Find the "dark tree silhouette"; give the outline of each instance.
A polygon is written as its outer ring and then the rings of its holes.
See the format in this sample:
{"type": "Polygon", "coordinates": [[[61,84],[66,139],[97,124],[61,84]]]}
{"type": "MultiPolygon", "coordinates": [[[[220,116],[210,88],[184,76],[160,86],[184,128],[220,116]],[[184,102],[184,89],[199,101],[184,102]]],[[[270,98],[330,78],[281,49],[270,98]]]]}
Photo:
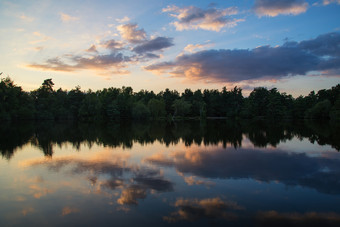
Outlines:
{"type": "Polygon", "coordinates": [[[307,119],[340,120],[340,84],[328,89],[323,89],[317,92],[311,91],[307,97],[300,96],[295,99],[290,95],[280,92],[275,88],[269,90],[264,87],[255,88],[248,97],[243,97],[241,88],[236,87],[228,91],[225,87],[220,91],[215,89],[203,91],[199,90],[193,91],[187,88],[181,95],[175,90],[166,89],[157,94],[144,90],[135,93],[131,87],[113,88],[107,88],[95,92],[91,90],[85,92],[78,86],[70,91],[59,89],[55,91],[52,79],[46,79],[39,88],[31,92],[25,92],[8,77],[0,80],[0,120],[40,119],[53,120],[69,119],[85,121],[105,120],[110,121],[118,121],[124,119],[132,119],[141,120],[152,119],[156,120],[163,119],[210,118],[242,118],[285,119],[307,119]]]}

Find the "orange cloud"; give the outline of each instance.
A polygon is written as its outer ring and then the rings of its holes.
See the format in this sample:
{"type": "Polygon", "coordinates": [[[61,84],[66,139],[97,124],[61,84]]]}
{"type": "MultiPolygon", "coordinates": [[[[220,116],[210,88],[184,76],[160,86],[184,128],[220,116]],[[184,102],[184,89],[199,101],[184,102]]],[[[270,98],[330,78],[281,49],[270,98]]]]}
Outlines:
{"type": "MultiPolygon", "coordinates": [[[[122,190],[120,196],[117,200],[117,203],[122,205],[127,204],[127,205],[138,204],[138,199],[142,199],[146,197],[148,193],[164,192],[173,190],[173,183],[165,179],[160,169],[151,168],[127,163],[130,156],[131,155],[125,152],[119,153],[105,152],[107,151],[97,153],[85,159],[80,159],[75,157],[71,157],[48,159],[37,159],[26,161],[19,164],[22,166],[46,166],[49,170],[58,172],[68,167],[68,174],[92,174],[84,178],[88,180],[95,190],[94,193],[105,194],[107,190],[101,190],[103,187],[107,189],[112,190],[114,194],[119,195],[119,190],[122,190]],[[124,173],[129,173],[127,179],[124,173]]],[[[30,187],[35,198],[39,198],[53,192],[53,191],[34,184],[30,186],[30,187]]],[[[67,187],[72,187],[72,181],[69,186],[67,187]]],[[[106,194],[110,197],[110,192],[106,194]]]]}
{"type": "Polygon", "coordinates": [[[116,19],[117,22],[120,23],[125,23],[131,20],[130,19],[130,18],[126,16],[120,19],[116,19]]]}
{"type": "Polygon", "coordinates": [[[64,22],[76,21],[80,19],[76,17],[74,17],[72,16],[64,13],[60,13],[60,19],[64,22]]]}
{"type": "Polygon", "coordinates": [[[24,14],[22,14],[19,18],[24,21],[26,22],[30,22],[34,21],[34,18],[32,17],[27,16],[24,14]]]}
{"type": "Polygon", "coordinates": [[[185,51],[192,53],[197,52],[195,51],[200,50],[205,48],[210,47],[213,45],[211,44],[189,44],[184,48],[184,52],[185,51]]]}
{"type": "Polygon", "coordinates": [[[177,199],[174,206],[179,208],[179,210],[172,213],[168,216],[163,217],[163,219],[169,222],[176,222],[181,220],[194,221],[202,218],[219,219],[233,219],[237,218],[237,215],[229,211],[243,210],[244,208],[240,206],[235,202],[229,201],[224,201],[217,197],[216,198],[198,199],[177,199]]]}
{"type": "Polygon", "coordinates": [[[128,188],[127,188],[122,191],[120,198],[117,199],[117,203],[122,205],[127,204],[133,204],[137,205],[138,203],[137,199],[142,199],[146,198],[147,193],[145,189],[139,187],[133,186],[128,188]]]}
{"type": "Polygon", "coordinates": [[[270,0],[256,0],[253,8],[257,15],[261,17],[262,16],[276,17],[277,16],[281,14],[285,14],[286,15],[290,14],[293,15],[297,15],[306,12],[308,7],[308,3],[303,0],[293,0],[289,1],[285,0],[274,1],[270,0]]]}
{"type": "Polygon", "coordinates": [[[29,208],[24,208],[21,212],[23,216],[25,216],[30,213],[35,212],[35,209],[32,207],[27,207],[29,208]]]}
{"type": "Polygon", "coordinates": [[[223,9],[210,8],[205,10],[194,6],[184,7],[185,8],[180,8],[176,6],[169,6],[161,11],[165,12],[169,12],[170,16],[174,17],[178,20],[172,23],[176,28],[176,30],[183,31],[181,30],[200,29],[209,30],[218,32],[225,27],[232,27],[236,26],[240,22],[245,20],[243,19],[235,19],[227,18],[227,16],[234,15],[238,13],[237,9],[234,7],[223,9]]]}
{"type": "Polygon", "coordinates": [[[64,207],[62,210],[61,215],[64,216],[68,215],[72,213],[78,213],[79,211],[79,209],[72,207],[66,206],[68,207],[64,207]]]}
{"type": "Polygon", "coordinates": [[[138,25],[136,24],[123,24],[125,25],[121,25],[117,26],[117,29],[120,33],[123,39],[124,39],[132,43],[138,43],[143,41],[146,40],[146,31],[145,33],[144,29],[138,29],[138,25]]]}
{"type": "Polygon", "coordinates": [[[328,5],[332,3],[335,3],[340,4],[340,0],[323,0],[323,5],[328,5]]]}
{"type": "Polygon", "coordinates": [[[211,181],[201,180],[198,179],[194,176],[190,176],[188,177],[184,177],[185,182],[189,185],[191,186],[194,185],[204,185],[208,187],[216,185],[215,184],[215,183],[211,181]]]}
{"type": "Polygon", "coordinates": [[[44,187],[39,186],[34,184],[35,185],[30,185],[29,188],[31,189],[31,193],[32,193],[34,198],[39,199],[42,197],[46,196],[46,195],[54,193],[54,190],[44,187]]]}

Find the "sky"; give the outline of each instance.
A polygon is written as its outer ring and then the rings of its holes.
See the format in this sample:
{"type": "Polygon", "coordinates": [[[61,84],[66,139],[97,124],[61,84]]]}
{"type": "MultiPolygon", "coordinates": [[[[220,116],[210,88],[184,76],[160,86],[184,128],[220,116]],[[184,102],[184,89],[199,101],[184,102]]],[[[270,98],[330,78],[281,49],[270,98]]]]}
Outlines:
{"type": "Polygon", "coordinates": [[[110,0],[29,0],[0,0],[0,67],[1,77],[9,76],[15,83],[27,91],[37,89],[45,79],[52,78],[56,88],[71,90],[79,85],[82,90],[96,90],[112,87],[131,86],[136,92],[142,89],[158,92],[167,88],[181,92],[185,89],[216,89],[241,87],[246,96],[256,87],[276,88],[293,96],[306,95],[313,90],[328,89],[340,83],[340,0],[220,0],[212,1],[184,0],[180,1],[150,0],[126,0],[122,1],[110,0]]]}

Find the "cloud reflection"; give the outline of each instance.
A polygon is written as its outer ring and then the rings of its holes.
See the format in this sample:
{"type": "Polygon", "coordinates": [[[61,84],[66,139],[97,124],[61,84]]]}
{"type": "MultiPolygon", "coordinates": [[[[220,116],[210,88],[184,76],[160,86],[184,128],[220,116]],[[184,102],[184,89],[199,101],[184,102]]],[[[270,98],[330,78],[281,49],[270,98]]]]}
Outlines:
{"type": "Polygon", "coordinates": [[[286,185],[293,186],[299,185],[300,186],[312,188],[320,192],[328,194],[340,194],[340,185],[338,179],[340,179],[340,160],[326,157],[310,157],[303,153],[289,153],[278,150],[269,151],[249,149],[221,149],[207,150],[198,148],[170,152],[167,156],[163,153],[158,153],[145,159],[145,161],[158,166],[171,166],[175,167],[177,171],[183,174],[186,173],[205,178],[240,179],[251,179],[266,182],[280,182],[286,185]]]}
{"type": "Polygon", "coordinates": [[[62,210],[62,216],[64,216],[68,215],[72,213],[78,213],[79,211],[79,209],[72,207],[66,206],[68,207],[64,207],[62,210]]]}
{"type": "Polygon", "coordinates": [[[195,221],[199,219],[205,218],[214,219],[220,218],[225,219],[233,219],[238,218],[236,214],[230,211],[243,210],[244,208],[240,206],[235,202],[229,201],[224,201],[218,197],[214,198],[200,199],[177,199],[174,205],[178,208],[178,211],[172,213],[168,216],[163,217],[163,219],[169,222],[176,222],[182,220],[191,221],[195,221]]]}
{"type": "MultiPolygon", "coordinates": [[[[142,199],[146,198],[147,194],[153,192],[164,192],[173,190],[173,183],[163,177],[160,169],[146,167],[128,163],[129,155],[123,154],[116,154],[106,158],[104,157],[99,158],[97,156],[87,159],[81,159],[73,157],[26,161],[21,165],[30,167],[39,166],[46,166],[50,171],[59,172],[64,172],[65,174],[78,175],[87,175],[86,179],[89,181],[91,186],[96,186],[97,192],[105,194],[105,189],[112,191],[121,190],[121,194],[116,203],[123,205],[124,204],[130,205],[133,204],[138,204],[138,199],[142,199]]],[[[51,192],[51,191],[35,187],[35,197],[38,198],[51,192]]]]}
{"type": "Polygon", "coordinates": [[[302,213],[282,213],[275,211],[267,211],[263,212],[259,212],[256,217],[256,221],[262,226],[340,226],[340,215],[336,213],[325,213],[311,212],[300,214],[302,213]]]}

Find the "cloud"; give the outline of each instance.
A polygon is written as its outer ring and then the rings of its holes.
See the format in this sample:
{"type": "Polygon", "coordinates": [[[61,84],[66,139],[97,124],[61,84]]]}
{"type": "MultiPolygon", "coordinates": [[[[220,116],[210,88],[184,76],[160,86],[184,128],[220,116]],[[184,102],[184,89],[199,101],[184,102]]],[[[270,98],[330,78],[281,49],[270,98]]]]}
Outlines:
{"type": "Polygon", "coordinates": [[[162,62],[147,66],[145,69],[158,74],[168,73],[174,76],[198,80],[211,80],[219,82],[235,82],[247,80],[262,79],[278,79],[287,76],[305,75],[309,72],[314,71],[335,70],[340,68],[340,33],[328,33],[317,37],[317,38],[300,42],[287,42],[280,46],[275,47],[267,46],[263,46],[253,49],[234,49],[206,50],[195,53],[180,55],[174,61],[162,62]]]}
{"type": "Polygon", "coordinates": [[[41,33],[36,31],[36,32],[31,33],[36,37],[38,37],[38,39],[31,41],[30,40],[30,44],[34,44],[32,45],[48,41],[49,40],[53,38],[51,37],[50,37],[41,33]]]}
{"type": "Polygon", "coordinates": [[[130,18],[126,16],[124,18],[120,19],[116,19],[117,22],[120,23],[125,23],[131,20],[130,19],[130,18]]]}
{"type": "Polygon", "coordinates": [[[204,185],[208,187],[216,185],[215,184],[215,183],[211,181],[203,180],[196,179],[196,177],[194,176],[190,176],[188,177],[184,177],[185,182],[189,185],[191,186],[194,185],[204,185]]]}
{"type": "Polygon", "coordinates": [[[191,149],[183,151],[175,151],[168,154],[167,156],[163,154],[156,154],[145,160],[147,162],[157,166],[173,166],[178,172],[198,177],[214,179],[251,179],[264,182],[279,182],[288,186],[295,186],[297,185],[314,189],[321,193],[330,194],[340,194],[340,186],[337,180],[340,176],[340,160],[324,157],[310,157],[305,154],[293,153],[290,154],[286,152],[277,150],[270,152],[261,150],[247,149],[240,148],[237,150],[227,148],[227,150],[215,149],[207,151],[204,149],[191,149]]]}
{"type": "Polygon", "coordinates": [[[184,48],[184,52],[185,51],[192,53],[196,52],[196,50],[203,49],[209,47],[213,46],[211,45],[213,44],[189,44],[184,48]]]}
{"type": "Polygon", "coordinates": [[[63,208],[62,211],[61,215],[64,216],[68,215],[72,213],[78,213],[79,211],[79,209],[72,207],[67,206],[63,208]]]}
{"type": "Polygon", "coordinates": [[[120,33],[123,39],[124,39],[130,42],[131,43],[138,43],[142,42],[146,40],[146,31],[145,33],[144,29],[138,29],[138,25],[129,23],[130,24],[126,24],[117,26],[117,29],[120,33]]]}
{"type": "Polygon", "coordinates": [[[74,17],[72,16],[64,13],[60,13],[60,18],[62,22],[67,22],[76,21],[80,19],[76,17],[74,17]]]}
{"type": "Polygon", "coordinates": [[[173,38],[162,37],[158,37],[153,39],[152,39],[141,44],[133,48],[133,51],[139,54],[142,54],[148,52],[158,51],[168,47],[170,47],[174,45],[173,42],[173,38]]]}
{"type": "MultiPolygon", "coordinates": [[[[139,199],[145,199],[150,192],[160,192],[173,191],[173,183],[163,177],[161,173],[160,169],[145,167],[134,164],[129,164],[127,160],[130,156],[126,154],[122,154],[108,155],[104,153],[100,157],[96,157],[87,159],[80,159],[73,157],[61,158],[48,160],[44,159],[25,161],[22,165],[31,167],[38,166],[45,166],[51,171],[58,172],[62,172],[62,170],[67,170],[66,174],[74,174],[79,175],[91,173],[91,176],[85,178],[93,185],[98,185],[100,193],[101,192],[100,187],[114,191],[121,190],[120,196],[117,200],[117,203],[123,205],[137,205],[139,199]]],[[[41,192],[41,188],[36,187],[33,189],[40,189],[37,191],[41,192]]],[[[44,195],[50,192],[47,191],[44,195]]]]}
{"type": "Polygon", "coordinates": [[[198,200],[200,199],[177,199],[175,203],[175,207],[178,207],[178,211],[172,213],[168,216],[163,217],[163,219],[169,222],[175,222],[183,220],[190,221],[195,221],[201,219],[207,218],[212,219],[235,219],[237,216],[233,213],[229,212],[231,211],[240,210],[244,209],[235,202],[229,201],[224,201],[217,197],[215,198],[209,198],[198,200]]]}
{"type": "Polygon", "coordinates": [[[99,71],[109,71],[115,74],[125,74],[129,73],[126,69],[126,62],[130,62],[129,57],[125,56],[121,53],[111,53],[104,55],[98,55],[89,57],[75,56],[71,56],[70,59],[71,63],[67,63],[58,57],[49,59],[43,64],[38,64],[36,63],[27,65],[27,67],[32,68],[51,71],[55,71],[70,72],[80,70],[85,70],[87,69],[99,71]]]}
{"type": "Polygon", "coordinates": [[[98,53],[97,49],[95,45],[92,45],[91,47],[86,50],[86,52],[94,53],[98,53]]]}
{"type": "Polygon", "coordinates": [[[340,4],[340,0],[323,0],[323,5],[328,5],[332,3],[335,3],[340,4]]]}
{"type": "Polygon", "coordinates": [[[237,14],[237,9],[234,7],[223,9],[219,9],[213,8],[203,9],[193,6],[186,7],[182,8],[175,6],[169,6],[161,11],[170,13],[170,16],[174,17],[178,20],[172,23],[176,28],[176,30],[182,31],[183,30],[199,29],[215,31],[219,31],[225,27],[233,27],[235,26],[244,19],[234,19],[227,16],[229,16],[237,14]]]}
{"type": "MultiPolygon", "coordinates": [[[[32,63],[25,66],[27,67],[40,70],[71,72],[81,70],[92,70],[97,71],[99,75],[120,74],[127,74],[131,73],[127,70],[128,64],[135,64],[153,59],[161,58],[160,56],[151,52],[161,51],[165,48],[173,46],[173,38],[163,37],[157,37],[149,40],[144,29],[138,29],[137,24],[124,24],[117,27],[123,39],[127,40],[128,43],[112,39],[100,42],[99,47],[106,49],[100,54],[96,45],[93,45],[84,51],[95,55],[90,56],[86,55],[79,55],[67,54],[50,58],[41,63],[32,63]],[[124,51],[124,55],[121,51],[124,51]]],[[[38,32],[34,32],[33,35],[41,38],[38,40],[30,42],[34,44],[45,41],[51,38],[38,32]]],[[[71,19],[62,14],[66,20],[71,19]]]]}
{"type": "Polygon", "coordinates": [[[34,18],[32,17],[27,16],[24,14],[22,14],[19,18],[24,21],[27,22],[33,22],[34,20],[34,18]]]}
{"type": "Polygon", "coordinates": [[[100,45],[107,49],[112,50],[110,51],[115,51],[124,49],[123,47],[123,43],[120,42],[113,39],[105,41],[100,45]]]}
{"type": "MultiPolygon", "coordinates": [[[[158,37],[149,39],[143,29],[138,29],[137,24],[125,24],[117,27],[123,39],[127,40],[129,42],[119,41],[112,39],[100,42],[99,47],[101,47],[101,53],[99,53],[96,45],[93,45],[84,51],[92,55],[86,54],[81,55],[67,54],[47,59],[42,63],[32,63],[25,66],[27,67],[40,70],[58,71],[65,72],[71,72],[81,70],[95,70],[99,75],[120,74],[129,74],[127,68],[129,64],[136,64],[154,59],[160,58],[159,54],[151,53],[157,51],[161,51],[166,48],[173,46],[173,38],[163,37],[158,37]]],[[[44,36],[36,31],[33,35],[43,38],[44,41],[51,37],[44,36]]]]}
{"type": "Polygon", "coordinates": [[[45,48],[41,46],[37,46],[39,47],[36,47],[33,49],[37,51],[41,51],[45,48]]]}
{"type": "Polygon", "coordinates": [[[314,39],[308,40],[303,41],[298,44],[293,42],[289,42],[285,44],[288,46],[291,45],[293,46],[297,44],[299,48],[300,48],[311,53],[317,55],[315,56],[327,57],[334,60],[335,57],[340,57],[340,33],[336,32],[332,33],[330,33],[321,35],[314,39]]]}
{"type": "Polygon", "coordinates": [[[39,185],[34,184],[29,186],[30,192],[33,196],[34,198],[39,199],[42,197],[47,196],[49,194],[55,193],[54,192],[54,190],[44,187],[39,186],[39,185]]]}
{"type": "Polygon", "coordinates": [[[269,0],[256,0],[253,9],[258,16],[268,16],[273,17],[277,16],[281,14],[287,15],[291,14],[292,15],[297,15],[306,12],[306,11],[308,7],[308,3],[303,0],[275,0],[277,1],[269,0]]]}
{"type": "Polygon", "coordinates": [[[331,213],[306,212],[308,213],[282,213],[272,210],[274,211],[270,211],[258,212],[255,218],[256,222],[260,224],[260,226],[281,226],[284,222],[284,226],[336,226],[340,224],[340,214],[329,212],[331,213]]]}
{"type": "Polygon", "coordinates": [[[21,212],[22,215],[25,216],[30,213],[32,213],[36,211],[33,207],[26,207],[28,208],[24,208],[21,212]]]}
{"type": "Polygon", "coordinates": [[[154,189],[152,190],[161,191],[172,191],[173,189],[173,184],[169,181],[165,180],[159,176],[158,177],[159,172],[157,171],[142,171],[135,173],[137,174],[136,177],[133,178],[135,182],[145,188],[154,189]]]}
{"type": "Polygon", "coordinates": [[[152,53],[147,53],[143,55],[143,59],[153,59],[160,58],[160,56],[152,53]]]}
{"type": "Polygon", "coordinates": [[[137,199],[142,199],[146,198],[147,194],[146,190],[137,186],[133,186],[123,190],[121,194],[120,198],[118,198],[117,203],[122,205],[127,204],[132,205],[130,204],[136,205],[138,204],[137,199]]]}

